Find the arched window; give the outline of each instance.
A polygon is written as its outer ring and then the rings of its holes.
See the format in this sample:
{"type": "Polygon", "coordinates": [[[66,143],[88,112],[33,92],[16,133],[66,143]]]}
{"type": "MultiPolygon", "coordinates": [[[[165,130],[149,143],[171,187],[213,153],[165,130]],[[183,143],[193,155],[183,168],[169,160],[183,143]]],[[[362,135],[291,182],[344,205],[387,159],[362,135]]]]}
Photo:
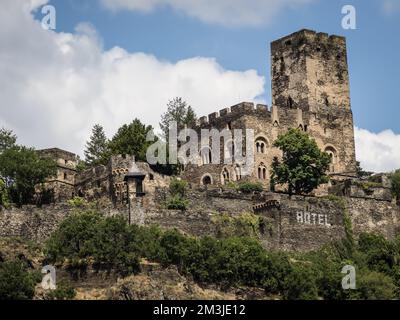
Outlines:
{"type": "Polygon", "coordinates": [[[267,171],[265,166],[264,163],[260,163],[260,165],[258,167],[258,179],[265,180],[267,179],[267,171]]]}
{"type": "Polygon", "coordinates": [[[337,152],[335,148],[331,146],[327,146],[324,151],[330,156],[331,160],[329,171],[332,172],[336,171],[335,170],[335,167],[337,163],[337,152]]]}
{"type": "Polygon", "coordinates": [[[257,138],[255,146],[256,146],[256,153],[260,153],[262,154],[266,153],[267,142],[266,141],[264,138],[257,138]]]}

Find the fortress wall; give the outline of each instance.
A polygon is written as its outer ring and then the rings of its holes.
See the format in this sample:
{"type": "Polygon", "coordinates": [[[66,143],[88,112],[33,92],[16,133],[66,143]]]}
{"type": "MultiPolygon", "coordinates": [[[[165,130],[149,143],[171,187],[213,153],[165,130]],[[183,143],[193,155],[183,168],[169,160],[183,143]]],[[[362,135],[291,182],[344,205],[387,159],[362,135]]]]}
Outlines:
{"type": "MultiPolygon", "coordinates": [[[[301,251],[305,251],[319,248],[324,244],[342,238],[345,230],[343,222],[344,212],[351,217],[354,232],[356,236],[361,232],[378,232],[390,239],[394,238],[400,231],[400,207],[391,202],[373,199],[355,198],[344,198],[340,202],[322,198],[294,196],[290,198],[285,194],[272,193],[252,194],[242,194],[232,190],[223,191],[218,188],[208,190],[204,189],[192,190],[188,193],[189,202],[188,211],[167,210],[161,206],[166,197],[166,191],[159,188],[152,198],[156,206],[151,205],[141,211],[140,221],[146,225],[154,224],[166,228],[177,228],[185,233],[197,236],[216,235],[217,228],[214,220],[224,214],[234,217],[244,213],[254,213],[259,216],[262,222],[259,229],[261,242],[265,248],[301,251]],[[346,211],[344,211],[340,203],[345,203],[346,211]]],[[[43,242],[53,232],[62,220],[70,214],[71,210],[67,204],[58,204],[38,208],[31,206],[0,211],[0,237],[18,237],[43,242]]],[[[120,214],[127,216],[127,208],[117,210],[105,205],[101,210],[108,215],[120,214]]],[[[133,212],[132,221],[138,221],[135,216],[133,212]]]]}

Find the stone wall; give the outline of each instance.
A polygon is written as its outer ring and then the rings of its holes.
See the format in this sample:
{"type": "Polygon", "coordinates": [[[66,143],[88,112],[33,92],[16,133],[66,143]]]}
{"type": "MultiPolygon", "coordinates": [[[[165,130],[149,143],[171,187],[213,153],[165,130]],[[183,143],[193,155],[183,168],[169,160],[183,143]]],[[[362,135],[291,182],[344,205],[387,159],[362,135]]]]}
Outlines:
{"type": "MultiPolygon", "coordinates": [[[[223,190],[219,188],[208,189],[204,188],[190,190],[188,194],[189,204],[187,211],[167,210],[163,205],[168,192],[165,188],[157,188],[148,200],[154,204],[146,209],[142,207],[139,211],[132,211],[131,222],[147,225],[155,224],[165,228],[176,228],[188,234],[197,236],[216,235],[217,231],[216,219],[224,214],[233,217],[238,217],[244,213],[253,213],[260,218],[259,237],[262,244],[267,248],[300,251],[316,249],[326,243],[342,238],[345,233],[343,221],[344,214],[348,214],[352,221],[354,233],[356,237],[360,232],[378,232],[390,239],[394,238],[400,231],[400,207],[393,202],[363,198],[328,198],[289,196],[285,194],[267,192],[251,194],[243,194],[233,190],[223,190]]],[[[21,209],[14,208],[0,211],[0,237],[21,237],[37,241],[44,241],[57,226],[71,211],[66,204],[58,204],[39,208],[28,206],[21,209]]],[[[121,214],[128,217],[128,208],[115,209],[110,206],[102,206],[101,211],[108,215],[121,214]]]]}

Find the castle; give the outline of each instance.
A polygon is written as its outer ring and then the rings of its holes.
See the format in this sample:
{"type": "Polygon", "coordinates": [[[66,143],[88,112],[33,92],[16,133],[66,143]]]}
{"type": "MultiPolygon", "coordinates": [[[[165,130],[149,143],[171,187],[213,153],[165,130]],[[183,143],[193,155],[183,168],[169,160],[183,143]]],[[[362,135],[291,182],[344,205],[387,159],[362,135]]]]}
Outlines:
{"type": "MultiPolygon", "coordinates": [[[[353,120],[349,92],[349,79],[345,38],[309,30],[301,30],[271,43],[272,107],[245,102],[200,118],[195,129],[199,132],[203,129],[233,130],[250,128],[255,131],[254,167],[250,176],[242,175],[242,163],[224,164],[226,146],[221,146],[221,164],[211,164],[210,148],[202,149],[199,162],[185,167],[181,177],[196,185],[224,185],[232,181],[249,180],[262,182],[266,191],[270,188],[270,170],[273,157],[281,157],[281,152],[273,146],[274,140],[290,128],[298,128],[308,133],[317,143],[320,149],[331,155],[330,176],[335,179],[355,176],[356,166],[353,120]]],[[[39,151],[41,155],[58,160],[58,176],[47,182],[48,187],[53,189],[57,200],[67,199],[76,195],[93,198],[108,194],[115,204],[123,202],[127,199],[126,191],[128,178],[136,180],[138,191],[152,189],[156,185],[166,185],[168,178],[154,173],[146,163],[139,164],[142,170],[134,170],[138,176],[133,179],[131,166],[136,166],[133,157],[126,156],[112,157],[108,166],[100,166],[81,173],[76,172],[77,159],[76,155],[59,149],[49,149],[39,151]]]]}
{"type": "Polygon", "coordinates": [[[29,206],[0,211],[0,236],[20,236],[37,240],[45,239],[72,210],[65,201],[77,196],[96,201],[99,209],[106,214],[121,214],[127,216],[129,223],[144,224],[156,224],[164,228],[176,228],[196,236],[217,235],[221,226],[242,215],[252,214],[257,219],[256,227],[262,245],[269,248],[293,250],[309,250],[319,248],[322,244],[342,238],[346,233],[346,218],[350,218],[355,235],[368,231],[382,234],[388,238],[393,238],[400,232],[399,203],[392,194],[390,180],[385,174],[375,175],[364,180],[357,178],[352,114],[349,95],[349,80],[345,38],[307,30],[302,30],[271,43],[272,107],[244,102],[201,118],[194,129],[198,132],[204,129],[253,129],[255,133],[253,170],[249,177],[242,173],[242,163],[225,164],[226,146],[222,144],[220,151],[221,164],[212,164],[209,147],[199,151],[198,162],[185,165],[181,178],[189,182],[186,198],[187,210],[171,210],[166,204],[170,196],[169,187],[171,177],[160,174],[152,170],[148,163],[135,161],[135,157],[124,155],[112,156],[107,164],[94,167],[84,171],[77,171],[78,158],[75,154],[55,148],[38,151],[41,156],[57,160],[57,175],[46,182],[47,189],[52,190],[54,195],[54,204],[40,208],[29,206]],[[280,151],[272,146],[278,136],[290,128],[298,128],[309,134],[316,142],[320,149],[330,154],[332,159],[329,172],[332,181],[313,194],[300,196],[291,196],[271,189],[269,178],[272,158],[281,156],[280,151]],[[260,181],[265,189],[261,192],[244,193],[230,187],[230,181],[260,181]]]}

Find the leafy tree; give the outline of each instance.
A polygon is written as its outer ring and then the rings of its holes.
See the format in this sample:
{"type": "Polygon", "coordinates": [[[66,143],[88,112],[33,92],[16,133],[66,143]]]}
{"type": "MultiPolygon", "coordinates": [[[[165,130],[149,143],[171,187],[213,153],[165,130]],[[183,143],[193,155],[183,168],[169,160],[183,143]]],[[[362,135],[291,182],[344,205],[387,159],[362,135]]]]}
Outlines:
{"type": "Polygon", "coordinates": [[[87,142],[85,152],[84,150],[85,158],[85,162],[90,166],[95,166],[101,164],[105,165],[107,163],[109,156],[109,142],[105,134],[104,129],[101,125],[97,124],[92,128],[92,134],[89,141],[87,142]]]}
{"type": "Polygon", "coordinates": [[[397,197],[398,200],[400,200],[400,168],[393,173],[391,174],[392,190],[393,194],[397,197]]]}
{"type": "Polygon", "coordinates": [[[3,206],[7,206],[9,201],[7,192],[6,185],[3,179],[0,176],[0,207],[3,206]]]}
{"type": "Polygon", "coordinates": [[[146,154],[147,148],[154,142],[146,141],[147,134],[153,129],[152,126],[147,126],[137,119],[134,119],[130,124],[126,124],[122,126],[114,136],[110,143],[110,149],[112,154],[123,154],[134,155],[136,158],[136,160],[145,161],[146,159],[146,154]]]}
{"type": "Polygon", "coordinates": [[[356,164],[356,169],[357,177],[359,178],[368,177],[372,175],[374,173],[366,171],[363,170],[359,161],[357,161],[356,164]]]}
{"type": "Polygon", "coordinates": [[[56,175],[56,162],[50,159],[43,159],[38,156],[34,149],[21,146],[15,146],[0,153],[0,173],[13,182],[9,188],[9,194],[12,201],[18,205],[32,203],[35,193],[35,187],[44,183],[47,178],[56,175]]]}
{"type": "Polygon", "coordinates": [[[174,121],[178,123],[177,124],[178,131],[183,129],[186,124],[188,128],[194,127],[196,123],[197,117],[194,111],[191,106],[186,103],[181,97],[177,97],[167,103],[167,111],[163,114],[161,118],[160,127],[164,134],[165,139],[168,141],[170,122],[174,121]]]}
{"type": "Polygon", "coordinates": [[[15,134],[14,135],[12,130],[8,130],[4,128],[1,128],[0,131],[0,153],[15,146],[17,138],[15,134]]]}
{"type": "Polygon", "coordinates": [[[307,134],[297,129],[290,129],[287,133],[282,135],[274,142],[274,146],[282,150],[283,154],[282,162],[275,156],[272,165],[272,169],[271,180],[275,183],[288,185],[288,191],[290,195],[294,193],[296,194],[309,193],[319,186],[320,184],[328,182],[328,177],[326,174],[331,160],[329,155],[321,151],[314,140],[310,138],[307,134]]]}
{"type": "Polygon", "coordinates": [[[0,263],[0,300],[28,300],[33,298],[35,286],[38,280],[36,276],[32,273],[27,271],[26,268],[21,261],[9,261],[0,263]]]}

